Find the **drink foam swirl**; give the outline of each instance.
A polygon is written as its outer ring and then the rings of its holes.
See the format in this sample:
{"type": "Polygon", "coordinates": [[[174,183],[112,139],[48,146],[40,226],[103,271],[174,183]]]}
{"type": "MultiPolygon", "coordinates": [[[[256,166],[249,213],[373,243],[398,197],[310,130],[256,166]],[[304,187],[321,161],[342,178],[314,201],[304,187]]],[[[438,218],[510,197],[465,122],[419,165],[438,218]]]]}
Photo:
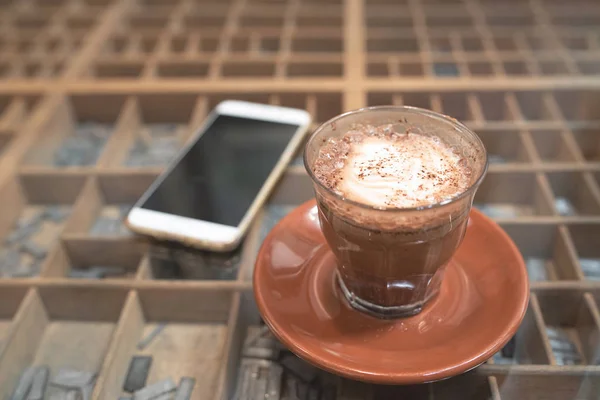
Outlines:
{"type": "Polygon", "coordinates": [[[342,196],[366,205],[383,208],[407,208],[423,206],[438,203],[451,198],[467,189],[471,179],[471,171],[466,162],[452,148],[437,137],[414,133],[409,130],[398,134],[391,124],[377,127],[367,126],[348,132],[341,137],[329,138],[322,146],[313,167],[316,176],[322,183],[342,196]]]}

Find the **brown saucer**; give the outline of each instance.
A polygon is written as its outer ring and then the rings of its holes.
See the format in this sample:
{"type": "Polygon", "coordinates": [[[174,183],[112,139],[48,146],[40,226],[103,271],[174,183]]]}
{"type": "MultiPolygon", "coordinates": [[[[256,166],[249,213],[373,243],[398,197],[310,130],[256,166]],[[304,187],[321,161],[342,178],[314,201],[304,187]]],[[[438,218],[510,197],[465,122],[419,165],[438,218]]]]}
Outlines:
{"type": "Polygon", "coordinates": [[[254,274],[254,293],[262,316],[275,335],[291,350],[302,358],[328,371],[354,379],[387,384],[407,384],[427,382],[450,377],[471,369],[485,361],[502,348],[515,333],[525,314],[529,293],[528,281],[524,262],[516,246],[499,226],[478,211],[472,209],[465,239],[448,267],[439,296],[418,315],[398,320],[380,320],[354,310],[343,299],[334,279],[335,261],[321,233],[314,201],[309,201],[286,216],[268,235],[259,253],[254,274]]]}

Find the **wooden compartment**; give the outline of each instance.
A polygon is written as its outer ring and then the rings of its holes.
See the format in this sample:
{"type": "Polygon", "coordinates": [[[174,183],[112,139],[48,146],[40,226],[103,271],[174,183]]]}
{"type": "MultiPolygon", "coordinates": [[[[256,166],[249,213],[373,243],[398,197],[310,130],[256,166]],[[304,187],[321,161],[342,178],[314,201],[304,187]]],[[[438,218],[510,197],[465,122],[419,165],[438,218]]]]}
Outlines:
{"type": "Polygon", "coordinates": [[[23,287],[16,287],[6,286],[0,288],[0,356],[2,355],[8,342],[9,342],[13,331],[13,324],[12,322],[20,307],[24,298],[27,293],[27,288],[23,287]]]}
{"type": "Polygon", "coordinates": [[[275,65],[273,62],[263,61],[246,62],[230,61],[223,64],[221,72],[224,77],[246,77],[244,78],[252,77],[256,78],[265,77],[273,77],[275,70],[275,65]]]}
{"type": "Polygon", "coordinates": [[[280,27],[283,23],[283,15],[244,15],[241,20],[241,27],[248,28],[261,27],[270,27],[268,28],[276,27],[280,27]]]}
{"type": "Polygon", "coordinates": [[[493,375],[497,382],[499,388],[498,394],[501,399],[532,399],[542,398],[550,400],[558,400],[570,398],[593,399],[600,389],[598,386],[598,376],[595,372],[591,373],[584,373],[572,371],[566,371],[560,374],[542,374],[531,371],[519,373],[513,373],[507,372],[493,375]]]}
{"type": "Polygon", "coordinates": [[[138,50],[143,53],[149,54],[154,52],[158,45],[160,39],[159,35],[144,35],[139,38],[138,45],[138,50]]]}
{"type": "Polygon", "coordinates": [[[391,93],[375,92],[369,93],[368,100],[369,106],[390,104],[411,106],[429,109],[451,116],[462,122],[467,122],[479,119],[478,112],[475,108],[476,102],[469,93],[449,91],[451,92],[411,92],[391,93]]]}
{"type": "Polygon", "coordinates": [[[1,202],[7,207],[0,218],[0,238],[2,238],[2,277],[28,277],[43,274],[48,255],[57,241],[64,227],[69,225],[69,216],[76,197],[81,190],[85,179],[79,176],[37,175],[30,175],[24,174],[6,181],[0,189],[1,202]]]}
{"type": "Polygon", "coordinates": [[[567,65],[564,61],[556,60],[539,60],[539,66],[542,74],[547,75],[568,75],[569,69],[567,65]]]}
{"type": "Polygon", "coordinates": [[[365,19],[366,24],[368,28],[411,28],[413,25],[413,20],[408,15],[408,10],[402,8],[393,10],[395,12],[386,12],[388,9],[374,9],[373,4],[368,4],[365,19]],[[406,14],[403,13],[404,10],[406,14]]]}
{"type": "Polygon", "coordinates": [[[485,92],[477,93],[476,97],[479,103],[485,120],[489,122],[512,120],[516,118],[514,109],[509,104],[510,100],[506,93],[490,91],[492,92],[485,92]]]}
{"type": "Polygon", "coordinates": [[[596,75],[600,74],[600,71],[599,60],[578,60],[577,62],[577,66],[580,72],[584,75],[596,75]]]}
{"type": "Polygon", "coordinates": [[[460,43],[462,47],[462,50],[468,53],[475,53],[484,52],[485,49],[483,43],[482,39],[476,36],[471,36],[463,35],[461,39],[460,43]]]}
{"type": "MultiPolygon", "coordinates": [[[[126,290],[115,288],[84,288],[64,286],[38,288],[30,292],[23,303],[22,313],[14,321],[13,334],[0,361],[0,394],[5,398],[12,392],[22,372],[30,366],[40,366],[45,365],[50,368],[50,380],[62,368],[73,369],[99,374],[107,356],[111,344],[115,339],[114,333],[127,294],[126,290]]],[[[46,390],[46,396],[56,395],[58,389],[48,386],[46,390]]]]}
{"type": "Polygon", "coordinates": [[[241,52],[241,53],[249,51],[250,47],[250,38],[244,35],[240,36],[238,36],[232,37],[229,46],[229,51],[234,53],[241,52]]]}
{"type": "Polygon", "coordinates": [[[32,111],[38,103],[40,98],[40,96],[28,94],[29,95],[20,96],[0,95],[0,135],[7,135],[2,139],[5,146],[10,139],[9,137],[17,133],[17,131],[27,119],[32,111]]]}
{"type": "MultiPolygon", "coordinates": [[[[531,70],[525,62],[521,61],[505,61],[503,64],[503,68],[506,75],[511,76],[517,76],[528,75],[532,74],[531,70]]],[[[525,106],[529,107],[529,105],[533,100],[525,99],[527,100],[523,100],[525,106]]]]}
{"type": "Polygon", "coordinates": [[[147,29],[154,30],[163,28],[167,25],[168,21],[168,14],[170,10],[162,8],[160,9],[155,9],[149,12],[145,12],[137,13],[133,15],[129,18],[129,24],[131,28],[138,31],[149,30],[147,29]]]}
{"type": "Polygon", "coordinates": [[[591,308],[592,298],[577,291],[544,290],[536,292],[546,329],[545,333],[549,341],[553,355],[552,362],[561,365],[596,364],[598,360],[598,349],[600,345],[600,328],[591,308]]]}
{"type": "Polygon", "coordinates": [[[192,399],[201,399],[218,398],[221,390],[219,385],[228,329],[227,324],[232,297],[232,293],[214,290],[172,289],[153,289],[149,288],[130,293],[121,319],[116,339],[109,350],[110,358],[104,366],[96,391],[98,398],[118,398],[122,393],[122,388],[131,357],[138,355],[151,356],[153,360],[147,382],[151,384],[170,377],[176,384],[182,376],[196,379],[192,399]],[[163,329],[142,349],[138,348],[140,341],[145,339],[160,324],[165,324],[163,329]]]}
{"type": "Polygon", "coordinates": [[[120,116],[125,100],[125,96],[103,96],[75,95],[60,99],[52,113],[48,115],[47,119],[37,133],[38,140],[34,142],[23,158],[22,162],[24,166],[52,168],[84,168],[94,166],[101,158],[110,137],[120,129],[120,116]]]}
{"type": "Polygon", "coordinates": [[[571,90],[562,90],[554,92],[554,97],[563,118],[568,121],[595,121],[599,120],[598,113],[600,91],[582,90],[575,91],[571,90]]]}
{"type": "Polygon", "coordinates": [[[544,93],[527,91],[517,92],[513,95],[515,95],[516,102],[520,111],[520,116],[525,120],[550,120],[554,118],[554,114],[552,114],[550,102],[552,101],[552,97],[545,95],[544,93]]]}
{"type": "Polygon", "coordinates": [[[600,228],[594,224],[590,225],[582,224],[574,224],[567,227],[572,239],[581,270],[586,279],[593,280],[600,280],[600,249],[598,246],[598,241],[600,238],[600,228]]]}
{"type": "Polygon", "coordinates": [[[572,162],[577,160],[577,156],[572,148],[567,143],[568,140],[567,135],[559,130],[537,130],[535,131],[530,131],[529,133],[534,143],[537,154],[542,161],[547,162],[572,162]]]}
{"type": "Polygon", "coordinates": [[[375,63],[369,63],[367,66],[367,75],[371,77],[386,77],[390,74],[389,69],[389,67],[387,63],[377,63],[373,62],[375,63]]]}
{"type": "Polygon", "coordinates": [[[367,50],[370,52],[391,52],[414,53],[419,53],[419,46],[418,42],[416,38],[410,37],[405,37],[403,38],[371,38],[367,40],[367,50]]]}
{"type": "Polygon", "coordinates": [[[43,29],[49,22],[49,15],[47,16],[32,14],[28,14],[30,15],[25,14],[17,17],[14,20],[15,26],[16,24],[17,29],[30,30],[43,29]]]}
{"type": "Polygon", "coordinates": [[[478,208],[487,215],[496,218],[514,218],[538,215],[551,215],[553,210],[549,200],[544,193],[540,180],[541,178],[532,173],[509,172],[505,173],[498,173],[490,172],[484,180],[477,192],[474,201],[474,206],[478,208]]]}
{"type": "Polygon", "coordinates": [[[198,50],[203,53],[213,53],[218,50],[219,44],[219,39],[218,37],[206,36],[201,36],[200,40],[199,41],[199,48],[198,50]]]}
{"type": "Polygon", "coordinates": [[[341,77],[343,73],[343,66],[341,63],[333,62],[290,62],[287,66],[287,77],[341,77]]]}
{"type": "Polygon", "coordinates": [[[477,133],[484,145],[488,154],[488,163],[493,164],[520,163],[526,163],[531,162],[530,157],[523,142],[522,134],[516,130],[478,130],[477,133]]]}
{"type": "Polygon", "coordinates": [[[131,44],[131,43],[127,36],[122,34],[118,34],[111,38],[104,44],[104,49],[105,53],[115,55],[121,54],[126,52],[131,44]]]}
{"type": "Polygon", "coordinates": [[[337,28],[341,33],[341,28],[343,25],[343,19],[340,13],[336,13],[334,9],[334,13],[318,13],[318,11],[312,10],[310,14],[303,14],[302,12],[295,18],[296,26],[304,30],[312,29],[322,27],[326,27],[329,29],[333,30],[337,28]]]}
{"type": "MultiPolygon", "coordinates": [[[[128,35],[120,33],[114,35],[103,45],[103,55],[106,55],[105,60],[112,60],[113,62],[124,61],[128,61],[127,58],[133,58],[142,54],[151,54],[157,49],[160,38],[160,31],[154,31],[150,32],[145,32],[128,35]]],[[[107,75],[110,70],[106,69],[107,75]]]]}
{"type": "Polygon", "coordinates": [[[221,29],[225,23],[226,17],[223,13],[220,12],[213,15],[208,15],[204,13],[198,12],[200,13],[193,12],[183,18],[183,25],[187,31],[213,31],[221,29]]]}
{"type": "Polygon", "coordinates": [[[545,333],[545,327],[537,301],[532,301],[529,305],[522,323],[513,338],[497,353],[488,361],[489,364],[498,365],[550,365],[550,354],[547,345],[545,333]]]}
{"type": "Polygon", "coordinates": [[[577,263],[576,257],[570,235],[565,227],[548,225],[539,225],[516,223],[501,223],[501,227],[508,233],[521,252],[526,263],[530,281],[578,280],[581,276],[577,263]]]}
{"type": "Polygon", "coordinates": [[[569,13],[565,15],[563,14],[555,15],[552,21],[555,25],[562,26],[572,27],[589,26],[593,26],[600,22],[600,17],[596,15],[583,14],[576,15],[569,13]]]}
{"type": "Polygon", "coordinates": [[[446,55],[452,53],[453,49],[452,42],[451,44],[450,38],[446,37],[429,37],[429,43],[430,51],[435,55],[446,55]]]}
{"type": "Polygon", "coordinates": [[[570,33],[564,34],[559,34],[559,40],[562,46],[566,49],[570,51],[577,52],[582,52],[590,49],[589,47],[589,43],[587,39],[585,34],[577,33],[570,33]]]}
{"type": "Polygon", "coordinates": [[[48,257],[47,265],[44,271],[44,276],[57,278],[85,279],[89,280],[108,279],[135,279],[138,273],[145,247],[133,241],[112,239],[112,240],[91,239],[72,237],[66,237],[62,243],[54,248],[48,257]]]}
{"type": "Polygon", "coordinates": [[[127,78],[135,78],[140,76],[144,68],[144,64],[142,62],[132,61],[98,61],[94,67],[92,74],[98,78],[124,79],[127,78]]]}
{"type": "Polygon", "coordinates": [[[124,226],[124,221],[129,211],[150,185],[159,175],[153,172],[137,173],[128,172],[116,175],[108,173],[90,179],[79,196],[73,212],[74,223],[69,226],[63,233],[69,237],[86,238],[94,238],[104,240],[112,238],[122,239],[130,237],[132,233],[124,226]]]}
{"type": "Polygon", "coordinates": [[[190,94],[183,94],[177,95],[169,94],[155,95],[149,94],[129,98],[123,110],[122,132],[107,145],[108,156],[101,165],[111,168],[155,168],[161,169],[176,155],[178,151],[203,120],[207,112],[206,103],[203,98],[190,94]]]}
{"type": "Polygon", "coordinates": [[[596,162],[600,161],[600,131],[596,128],[585,128],[581,129],[573,129],[572,134],[577,144],[578,149],[585,161],[596,162]]]}
{"type": "Polygon", "coordinates": [[[296,36],[292,41],[291,45],[292,51],[301,53],[308,52],[321,52],[332,53],[341,52],[343,49],[343,41],[341,37],[323,37],[301,36],[296,36]]]}
{"type": "Polygon", "coordinates": [[[467,15],[433,15],[426,17],[425,23],[431,27],[442,28],[451,28],[458,27],[462,28],[472,26],[472,19],[467,15]]]}
{"type": "Polygon", "coordinates": [[[14,75],[14,70],[12,65],[7,62],[1,62],[0,65],[0,78],[3,79],[11,77],[14,75]]]}
{"type": "Polygon", "coordinates": [[[558,214],[565,216],[578,215],[596,215],[600,214],[600,194],[596,195],[590,186],[596,184],[590,179],[586,179],[583,174],[579,173],[561,172],[555,172],[546,174],[554,195],[555,208],[558,214]]]}
{"type": "Polygon", "coordinates": [[[191,43],[188,39],[187,35],[175,35],[170,38],[169,49],[170,53],[178,54],[185,53],[191,43]]]}
{"type": "Polygon", "coordinates": [[[501,52],[508,51],[516,51],[518,48],[515,39],[512,35],[505,35],[497,34],[492,37],[492,41],[494,45],[495,49],[501,52]]]}
{"type": "Polygon", "coordinates": [[[157,69],[157,74],[159,77],[170,78],[174,78],[207,77],[209,66],[206,62],[194,61],[178,61],[172,62],[166,61],[158,64],[157,69]]]}
{"type": "Polygon", "coordinates": [[[420,77],[425,75],[424,69],[422,64],[417,62],[405,62],[398,64],[397,68],[399,76],[407,76],[420,77]]]}
{"type": "Polygon", "coordinates": [[[94,15],[78,15],[74,16],[67,17],[64,21],[65,26],[70,30],[80,33],[93,29],[97,19],[94,15]]]}
{"type": "Polygon", "coordinates": [[[14,98],[6,96],[0,100],[0,156],[9,146],[16,135],[17,129],[21,124],[31,108],[24,99],[14,98]]]}
{"type": "Polygon", "coordinates": [[[433,75],[437,77],[450,78],[460,76],[461,73],[458,64],[452,58],[450,61],[440,60],[435,60],[431,67],[431,71],[433,75]]]}
{"type": "Polygon", "coordinates": [[[486,17],[486,22],[492,26],[498,26],[514,28],[522,26],[525,27],[535,24],[534,14],[531,8],[526,4],[514,2],[510,5],[513,7],[505,7],[501,4],[496,4],[489,2],[484,2],[482,8],[486,17]]]}
{"type": "Polygon", "coordinates": [[[551,50],[555,48],[555,43],[556,42],[544,35],[532,34],[527,34],[523,36],[524,48],[528,49],[535,52],[536,51],[551,50]]]}

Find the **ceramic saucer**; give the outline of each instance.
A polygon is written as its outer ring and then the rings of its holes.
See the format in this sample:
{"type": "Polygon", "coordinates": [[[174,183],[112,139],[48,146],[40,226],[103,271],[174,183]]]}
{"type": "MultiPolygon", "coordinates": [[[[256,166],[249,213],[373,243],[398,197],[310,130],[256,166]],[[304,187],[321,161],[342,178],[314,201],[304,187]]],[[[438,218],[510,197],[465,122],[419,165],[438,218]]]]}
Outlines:
{"type": "Polygon", "coordinates": [[[273,333],[292,351],[312,364],[339,375],[359,380],[390,384],[407,384],[427,382],[450,377],[471,369],[484,362],[503,347],[515,333],[526,311],[529,293],[528,281],[524,262],[516,246],[501,228],[477,210],[472,210],[465,239],[447,269],[440,293],[419,315],[393,320],[380,320],[352,309],[339,291],[334,279],[335,261],[321,234],[315,202],[310,200],[283,218],[267,237],[259,253],[254,274],[254,292],[260,312],[273,333]]]}

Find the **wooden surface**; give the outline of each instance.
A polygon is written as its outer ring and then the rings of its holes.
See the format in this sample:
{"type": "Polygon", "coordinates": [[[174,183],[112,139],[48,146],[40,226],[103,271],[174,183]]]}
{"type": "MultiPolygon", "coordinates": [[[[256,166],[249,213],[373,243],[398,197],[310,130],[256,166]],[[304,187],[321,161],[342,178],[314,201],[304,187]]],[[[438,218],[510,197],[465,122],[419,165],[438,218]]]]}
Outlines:
{"type": "Polygon", "coordinates": [[[526,0],[504,3],[481,0],[176,0],[68,0],[47,2],[31,0],[3,4],[0,15],[0,239],[5,239],[22,213],[47,204],[70,205],[71,213],[55,232],[45,234],[49,248],[39,278],[0,279],[0,397],[5,398],[13,389],[22,370],[32,363],[95,369],[99,374],[93,399],[117,399],[132,355],[140,338],[158,322],[167,322],[167,329],[143,352],[155,358],[150,380],[194,376],[197,381],[193,399],[229,398],[234,393],[246,331],[260,322],[251,291],[252,263],[265,232],[277,221],[272,207],[298,205],[313,196],[311,183],[298,157],[289,167],[245,239],[239,269],[226,279],[155,279],[152,254],[145,241],[126,235],[95,236],[89,231],[104,208],[135,201],[165,166],[129,167],[124,163],[135,141],[151,123],[179,124],[178,141],[183,146],[217,102],[230,98],[305,108],[318,124],[346,110],[380,104],[405,104],[434,109],[463,121],[480,135],[490,154],[503,160],[491,164],[488,175],[475,199],[475,205],[509,207],[514,213],[494,217],[518,245],[526,260],[540,260],[546,278],[531,281],[532,296],[527,315],[517,337],[516,364],[506,365],[491,360],[467,375],[441,383],[405,388],[376,387],[338,379],[337,398],[530,399],[592,398],[600,385],[598,358],[600,335],[600,280],[587,277],[581,260],[600,259],[600,40],[600,6],[591,0],[571,3],[543,0],[526,0]],[[85,121],[111,124],[113,131],[93,165],[66,168],[53,166],[51,153],[85,121]],[[546,327],[563,327],[582,356],[582,363],[563,367],[553,352],[546,327]],[[121,265],[129,271],[125,276],[101,280],[67,278],[73,266],[121,265]],[[575,211],[565,215],[556,199],[568,201],[575,211]]]}

